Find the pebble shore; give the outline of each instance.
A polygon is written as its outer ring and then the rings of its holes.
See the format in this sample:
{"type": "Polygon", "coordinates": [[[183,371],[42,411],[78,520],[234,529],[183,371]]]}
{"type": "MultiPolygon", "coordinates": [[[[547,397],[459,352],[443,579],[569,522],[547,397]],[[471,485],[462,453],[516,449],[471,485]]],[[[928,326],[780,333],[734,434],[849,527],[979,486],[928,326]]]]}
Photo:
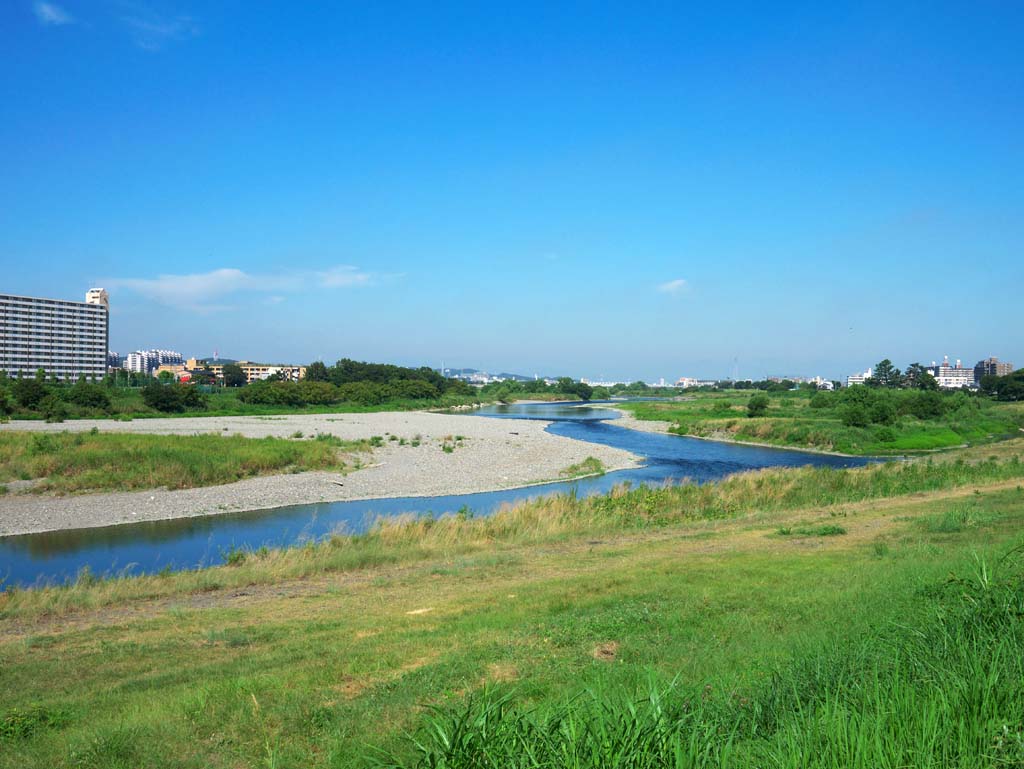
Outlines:
{"type": "Polygon", "coordinates": [[[562,470],[593,455],[610,471],[636,466],[640,458],[623,450],[545,433],[546,422],[423,412],[382,412],[378,413],[140,419],[128,422],[109,420],[78,420],[55,424],[22,420],[0,425],[0,431],[88,431],[191,435],[207,433],[289,438],[300,432],[305,440],[326,432],[350,441],[381,435],[385,444],[362,458],[367,467],[344,474],[322,472],[264,476],[224,485],[181,490],[159,490],[55,496],[13,492],[0,496],[0,536],[263,509],[299,504],[373,498],[451,495],[512,488],[558,479],[562,470]],[[448,437],[464,436],[451,454],[441,450],[442,442],[448,437]],[[406,439],[407,446],[388,439],[391,435],[406,439]],[[418,437],[420,446],[409,445],[418,437]]]}

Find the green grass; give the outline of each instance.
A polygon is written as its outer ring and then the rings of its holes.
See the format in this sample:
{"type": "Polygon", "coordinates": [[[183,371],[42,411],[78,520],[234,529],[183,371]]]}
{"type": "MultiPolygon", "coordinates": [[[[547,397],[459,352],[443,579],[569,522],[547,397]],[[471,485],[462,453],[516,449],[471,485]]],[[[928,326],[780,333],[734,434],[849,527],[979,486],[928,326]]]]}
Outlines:
{"type": "Polygon", "coordinates": [[[72,615],[59,622],[10,614],[0,625],[0,723],[11,726],[0,738],[0,767],[368,767],[380,761],[398,766],[738,766],[1013,766],[1024,704],[1019,581],[1008,553],[1024,523],[1024,492],[1012,488],[973,495],[970,502],[991,517],[991,525],[940,535],[920,529],[915,520],[963,504],[961,497],[887,500],[845,511],[848,536],[826,538],[814,549],[771,534],[792,516],[806,522],[808,511],[790,511],[713,526],[687,521],[622,537],[586,532],[555,547],[509,546],[494,538],[484,551],[295,582],[279,581],[264,590],[210,590],[72,615]],[[879,535],[890,544],[882,558],[871,545],[879,535]]]}
{"type": "Polygon", "coordinates": [[[761,680],[732,682],[725,688],[654,676],[640,689],[598,683],[570,699],[524,706],[511,693],[486,691],[455,707],[434,709],[410,744],[414,755],[400,751],[384,764],[399,769],[418,767],[497,767],[601,769],[610,766],[663,768],[792,766],[805,768],[1022,766],[1024,756],[1024,571],[1019,566],[992,573],[985,562],[955,579],[932,581],[901,623],[884,624],[875,632],[815,646],[772,668],[761,680]]]}
{"type": "Polygon", "coordinates": [[[564,478],[575,478],[594,475],[600,475],[607,471],[602,461],[592,456],[589,456],[581,462],[570,465],[565,468],[560,472],[560,476],[564,478]]]}
{"type": "MultiPolygon", "coordinates": [[[[30,590],[9,589],[0,595],[0,618],[60,613],[122,602],[232,587],[272,584],[282,580],[467,554],[491,550],[497,542],[509,545],[540,545],[578,537],[662,529],[690,522],[709,522],[798,510],[831,511],[838,506],[995,483],[1024,482],[1024,464],[1018,454],[1006,453],[1005,458],[889,463],[849,470],[824,468],[770,469],[735,475],[714,484],[657,487],[620,485],[607,495],[579,498],[572,493],[539,498],[482,518],[457,514],[439,518],[407,516],[382,519],[365,534],[333,537],[323,542],[285,550],[270,550],[245,556],[231,567],[96,581],[91,574],[73,584],[30,590]]],[[[1021,448],[1019,441],[1007,446],[1021,448]]]]}
{"type": "Polygon", "coordinates": [[[616,405],[642,420],[660,420],[672,423],[670,430],[676,434],[837,452],[858,455],[888,455],[940,450],[969,445],[980,445],[1019,435],[1024,422],[1024,416],[1016,404],[999,403],[985,398],[970,399],[966,405],[934,419],[924,420],[908,415],[900,416],[893,425],[846,426],[841,420],[839,410],[834,408],[812,409],[806,393],[773,393],[769,395],[770,406],[765,417],[752,418],[746,417],[746,405],[751,396],[751,390],[731,393],[697,393],[683,400],[659,402],[628,402],[616,405]]]}
{"type": "Polygon", "coordinates": [[[164,487],[175,489],[222,484],[261,474],[320,469],[343,471],[347,467],[341,452],[369,450],[368,442],[346,442],[329,435],[303,441],[274,438],[255,439],[223,435],[174,436],[104,433],[29,433],[0,431],[0,481],[37,480],[27,491],[31,493],[69,493],[89,491],[150,489],[164,487]]]}
{"type": "Polygon", "coordinates": [[[845,535],[847,532],[844,527],[832,524],[826,524],[817,526],[800,526],[792,527],[788,526],[779,528],[778,533],[783,536],[795,535],[798,536],[836,536],[845,535]]]}
{"type": "Polygon", "coordinates": [[[306,767],[659,766],[731,767],[1020,766],[1018,731],[1024,720],[1021,559],[1012,553],[1024,524],[1024,470],[1017,442],[1000,446],[1000,456],[882,465],[847,471],[805,469],[753,472],[701,487],[618,489],[605,497],[544,499],[484,518],[411,519],[379,525],[370,533],[292,549],[223,554],[230,564],[200,571],[111,580],[84,579],[68,587],[0,592],[0,767],[306,767]],[[780,528],[818,532],[814,537],[778,537],[780,528]]]}

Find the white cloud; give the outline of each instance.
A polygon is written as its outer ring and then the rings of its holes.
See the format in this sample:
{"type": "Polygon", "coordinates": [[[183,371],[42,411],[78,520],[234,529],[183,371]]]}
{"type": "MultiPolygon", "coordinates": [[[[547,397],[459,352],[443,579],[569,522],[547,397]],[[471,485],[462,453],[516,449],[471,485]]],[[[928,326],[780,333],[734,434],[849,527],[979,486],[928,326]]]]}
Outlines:
{"type": "Polygon", "coordinates": [[[163,274],[153,278],[110,278],[103,282],[113,292],[124,290],[137,294],[160,304],[206,313],[235,309],[233,305],[214,302],[222,298],[239,293],[266,293],[265,304],[277,304],[286,300],[281,292],[295,292],[317,288],[338,288],[369,285],[374,277],[352,265],[339,265],[323,271],[296,271],[274,274],[251,274],[235,268],[223,268],[204,273],[178,275],[163,274]]]}
{"type": "Polygon", "coordinates": [[[327,287],[340,287],[356,285],[364,285],[369,282],[370,278],[369,274],[359,271],[356,267],[349,265],[340,265],[324,271],[316,273],[318,279],[321,285],[327,287]]]}
{"type": "Polygon", "coordinates": [[[188,16],[182,16],[167,18],[161,16],[151,9],[137,5],[132,8],[133,14],[122,17],[123,22],[128,28],[136,45],[145,50],[154,52],[163,49],[167,44],[198,36],[200,31],[196,22],[188,16]]]}
{"type": "Polygon", "coordinates": [[[61,26],[73,23],[75,20],[69,13],[59,6],[53,3],[38,0],[33,6],[34,13],[40,22],[45,25],[61,26]]]}
{"type": "Polygon", "coordinates": [[[675,294],[685,290],[688,286],[687,281],[683,279],[675,279],[661,284],[657,286],[657,291],[670,294],[675,294]]]}

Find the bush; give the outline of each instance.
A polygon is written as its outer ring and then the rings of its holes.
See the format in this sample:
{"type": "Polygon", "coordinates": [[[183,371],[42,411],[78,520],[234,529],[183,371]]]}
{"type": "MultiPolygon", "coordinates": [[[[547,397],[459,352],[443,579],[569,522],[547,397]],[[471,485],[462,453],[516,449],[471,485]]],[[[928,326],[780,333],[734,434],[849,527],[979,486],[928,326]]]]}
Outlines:
{"type": "Polygon", "coordinates": [[[747,412],[749,417],[759,417],[764,415],[767,411],[770,402],[768,396],[759,394],[751,397],[747,405],[747,412]]]}
{"type": "Polygon", "coordinates": [[[870,422],[870,418],[868,410],[864,405],[856,403],[848,403],[841,408],[840,419],[844,425],[850,427],[866,427],[870,422]]]}
{"type": "Polygon", "coordinates": [[[816,409],[830,408],[834,406],[834,396],[830,393],[826,391],[819,391],[812,396],[809,404],[811,408],[816,409]]]}
{"type": "Polygon", "coordinates": [[[80,381],[67,391],[66,400],[81,407],[109,411],[111,404],[110,397],[104,388],[96,384],[91,384],[84,381],[80,381]]]}
{"type": "Polygon", "coordinates": [[[875,436],[878,441],[885,443],[890,443],[895,442],[897,437],[895,431],[890,427],[881,427],[876,432],[875,436]]]}
{"type": "Polygon", "coordinates": [[[922,420],[935,419],[940,417],[946,412],[946,404],[944,396],[940,393],[935,391],[918,391],[907,399],[907,412],[922,420]]]}
{"type": "Polygon", "coordinates": [[[340,394],[337,387],[326,381],[313,380],[315,381],[301,381],[295,386],[302,404],[325,405],[338,402],[340,399],[340,394]]]}
{"type": "Polygon", "coordinates": [[[64,403],[53,394],[49,394],[38,404],[38,409],[44,417],[46,422],[53,423],[59,423],[64,421],[68,416],[68,412],[64,403]]]}
{"type": "Polygon", "coordinates": [[[896,409],[892,402],[887,398],[882,397],[878,399],[869,407],[868,412],[869,419],[873,423],[887,425],[893,424],[896,420],[896,409]]]}
{"type": "Polygon", "coordinates": [[[146,405],[158,411],[168,413],[189,410],[203,410],[206,406],[205,400],[200,392],[192,387],[178,384],[164,385],[155,380],[142,389],[142,398],[146,405]]]}
{"type": "Polygon", "coordinates": [[[18,405],[26,409],[34,410],[38,408],[40,404],[47,395],[48,391],[43,383],[35,379],[26,379],[17,379],[12,389],[14,398],[18,405]]]}

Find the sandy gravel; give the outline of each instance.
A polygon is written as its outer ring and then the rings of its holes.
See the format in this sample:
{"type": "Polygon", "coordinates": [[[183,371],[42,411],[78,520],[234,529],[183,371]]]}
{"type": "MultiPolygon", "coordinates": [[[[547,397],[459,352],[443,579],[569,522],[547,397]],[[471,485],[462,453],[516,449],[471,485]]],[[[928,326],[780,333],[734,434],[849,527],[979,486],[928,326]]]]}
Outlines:
{"type": "Polygon", "coordinates": [[[608,408],[619,413],[620,417],[614,421],[613,425],[644,432],[664,434],[669,432],[669,428],[674,427],[674,422],[653,420],[640,420],[634,417],[632,412],[602,404],[602,408],[608,408]]]}
{"type": "Polygon", "coordinates": [[[341,414],[143,419],[126,422],[110,420],[78,420],[57,424],[14,422],[0,425],[0,430],[45,431],[87,431],[96,426],[100,431],[189,435],[214,432],[224,435],[289,437],[300,431],[306,438],[326,432],[348,440],[393,435],[410,440],[420,435],[420,447],[401,446],[390,440],[364,459],[369,466],[344,476],[322,472],[266,476],[225,485],[183,490],[91,494],[60,497],[13,493],[0,496],[0,536],[278,507],[295,504],[370,498],[460,494],[508,488],[557,479],[562,469],[594,455],[610,470],[634,466],[640,460],[630,452],[545,433],[546,422],[420,412],[386,412],[367,414],[341,414]],[[449,454],[440,449],[444,437],[463,435],[462,445],[449,454]]]}

